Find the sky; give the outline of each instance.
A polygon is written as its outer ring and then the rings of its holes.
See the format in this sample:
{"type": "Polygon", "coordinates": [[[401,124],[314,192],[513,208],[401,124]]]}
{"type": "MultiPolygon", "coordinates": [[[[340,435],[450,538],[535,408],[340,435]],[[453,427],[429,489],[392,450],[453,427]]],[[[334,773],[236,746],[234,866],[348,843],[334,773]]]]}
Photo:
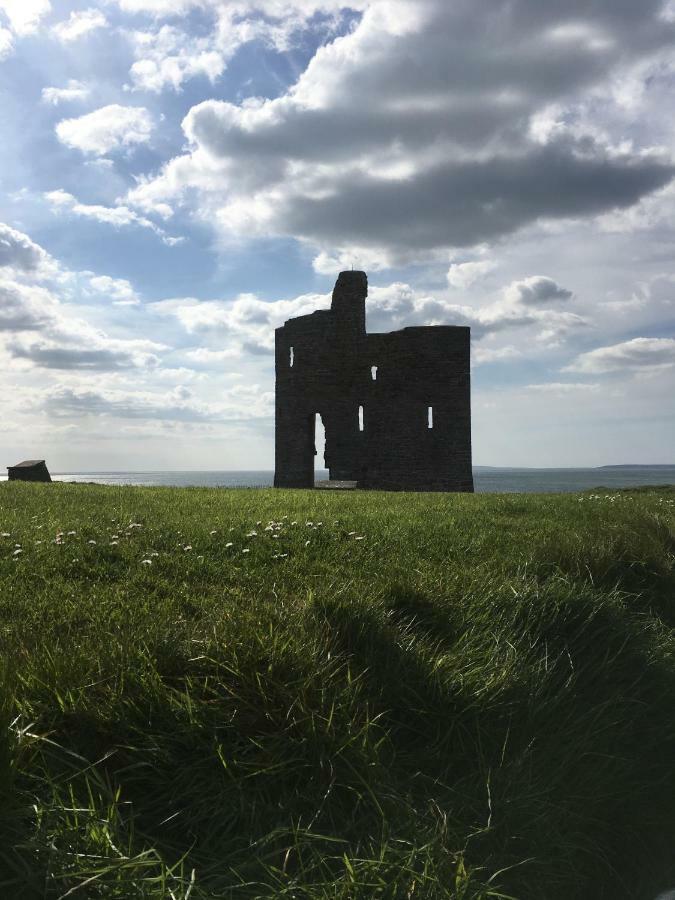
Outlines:
{"type": "Polygon", "coordinates": [[[274,330],[288,318],[327,307],[337,273],[350,267],[368,272],[367,330],[388,331],[411,325],[470,325],[474,464],[501,466],[575,466],[675,462],[675,0],[351,0],[120,0],[77,4],[46,0],[0,0],[0,465],[44,457],[53,471],[172,469],[271,469],[274,456],[274,330]]]}

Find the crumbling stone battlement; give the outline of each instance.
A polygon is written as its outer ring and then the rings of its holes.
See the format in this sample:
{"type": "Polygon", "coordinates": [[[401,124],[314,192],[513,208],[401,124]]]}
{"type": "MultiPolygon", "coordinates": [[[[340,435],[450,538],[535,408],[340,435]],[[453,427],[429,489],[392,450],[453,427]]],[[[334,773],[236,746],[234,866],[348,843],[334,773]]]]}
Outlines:
{"type": "Polygon", "coordinates": [[[470,404],[470,328],[453,326],[409,327],[396,332],[367,334],[365,329],[366,273],[348,270],[339,274],[333,293],[331,308],[289,320],[276,331],[276,440],[275,487],[312,487],[314,483],[315,428],[316,414],[321,414],[326,436],[325,461],[331,480],[357,481],[360,487],[394,490],[472,491],[470,404]]]}

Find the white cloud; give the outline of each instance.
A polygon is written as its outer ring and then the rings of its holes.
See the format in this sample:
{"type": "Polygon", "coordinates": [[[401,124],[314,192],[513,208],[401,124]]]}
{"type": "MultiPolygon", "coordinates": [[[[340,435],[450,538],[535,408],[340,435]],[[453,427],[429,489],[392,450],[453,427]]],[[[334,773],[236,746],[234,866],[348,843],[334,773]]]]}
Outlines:
{"type": "Polygon", "coordinates": [[[82,204],[71,194],[61,189],[46,192],[44,196],[57,212],[65,212],[90,219],[119,228],[130,226],[136,226],[148,229],[159,235],[164,243],[171,246],[182,242],[183,238],[178,238],[167,235],[165,231],[150,220],[138,214],[133,210],[123,205],[111,207],[98,204],[82,204]]]}
{"type": "Polygon", "coordinates": [[[235,348],[231,348],[220,350],[216,350],[201,347],[186,351],[184,355],[189,359],[197,363],[208,365],[213,363],[220,364],[226,361],[234,358],[238,358],[241,354],[239,350],[235,348]]]}
{"type": "Polygon", "coordinates": [[[38,29],[41,19],[52,10],[49,0],[0,0],[0,8],[8,18],[10,26],[14,33],[21,36],[33,33],[38,29]]]}
{"type": "MultiPolygon", "coordinates": [[[[572,313],[562,313],[550,308],[530,309],[517,302],[505,302],[501,299],[478,308],[467,305],[458,305],[444,297],[421,294],[406,283],[393,283],[387,286],[370,288],[367,306],[367,317],[369,330],[386,331],[413,325],[457,325],[471,327],[474,341],[512,329],[529,329],[548,335],[550,331],[561,336],[570,329],[581,327],[585,324],[581,317],[572,313]]],[[[488,361],[490,354],[486,352],[481,361],[488,361]]]]}
{"type": "MultiPolygon", "coordinates": [[[[513,300],[506,303],[501,299],[478,309],[452,303],[446,298],[420,293],[406,283],[395,282],[385,286],[370,286],[366,310],[368,331],[384,332],[414,325],[458,325],[471,327],[474,341],[512,329],[529,329],[540,339],[563,338],[568,332],[585,326],[585,320],[579,315],[548,308],[545,304],[535,309],[513,300]]],[[[188,351],[188,356],[196,361],[216,362],[236,353],[253,354],[271,353],[274,346],[274,330],[288,319],[330,307],[331,294],[304,294],[294,298],[267,302],[252,294],[241,294],[233,301],[201,301],[194,298],[177,298],[151,304],[151,309],[157,314],[176,318],[188,334],[198,334],[209,340],[219,340],[219,346],[188,351]]],[[[475,357],[476,363],[512,359],[520,352],[512,347],[482,349],[475,357]]]]}
{"type": "Polygon", "coordinates": [[[347,246],[336,253],[320,252],[312,261],[313,268],[317,273],[336,277],[339,272],[351,268],[375,272],[391,267],[393,258],[385,251],[361,247],[351,247],[347,246]]]}
{"type": "Polygon", "coordinates": [[[156,366],[159,362],[158,352],[167,348],[156,342],[135,339],[129,340],[112,338],[71,313],[59,300],[55,293],[43,287],[3,279],[0,283],[0,331],[10,335],[4,346],[13,360],[26,361],[41,368],[95,371],[112,371],[156,366]]]}
{"type": "MultiPolygon", "coordinates": [[[[446,248],[472,246],[506,236],[541,219],[581,218],[628,207],[671,180],[675,171],[670,159],[594,128],[591,115],[576,129],[546,129],[534,140],[527,126],[548,108],[609,81],[617,62],[628,65],[661,51],[675,36],[665,32],[656,0],[639,7],[603,3],[590,19],[571,7],[499,0],[487,10],[473,4],[450,4],[442,0],[372,0],[354,30],[320,47],[293,87],[274,99],[248,98],[238,104],[210,99],[193,107],[182,123],[191,149],[131,192],[128,203],[162,204],[164,209],[195,194],[198,213],[226,234],[237,236],[291,236],[316,246],[315,269],[326,273],[350,246],[368,249],[379,260],[393,261],[446,248]],[[401,59],[424,60],[424,65],[403,66],[401,59]]],[[[272,3],[259,5],[271,13],[272,3]]]]}
{"type": "Polygon", "coordinates": [[[60,88],[52,86],[43,88],[41,94],[41,98],[43,102],[51,104],[55,106],[62,102],[68,102],[79,101],[87,99],[90,93],[90,88],[82,82],[72,79],[67,82],[66,87],[60,88]]]}
{"type": "Polygon", "coordinates": [[[102,295],[111,301],[114,305],[123,306],[140,305],[140,298],[129,281],[125,279],[118,279],[103,275],[103,276],[91,276],[88,283],[95,294],[102,295]]]}
{"type": "Polygon", "coordinates": [[[675,366],[675,338],[651,338],[639,337],[628,341],[609,346],[601,347],[579,355],[564,371],[592,374],[599,374],[623,372],[629,373],[653,371],[675,366]]]}
{"type": "MultiPolygon", "coordinates": [[[[130,70],[131,89],[160,92],[167,86],[178,92],[185,81],[198,76],[206,77],[212,82],[221,76],[228,62],[239,48],[248,42],[257,41],[282,53],[291,49],[297,36],[310,27],[315,33],[319,27],[326,36],[330,35],[345,5],[343,0],[291,0],[282,4],[272,0],[237,0],[226,4],[211,0],[201,0],[195,3],[172,0],[165,2],[133,0],[119,4],[125,11],[150,13],[158,19],[170,17],[175,20],[197,5],[213,20],[211,29],[205,34],[195,35],[186,28],[172,24],[154,25],[149,29],[126,32],[136,58],[130,70]],[[325,14],[321,24],[312,20],[316,13],[325,14]]],[[[354,0],[348,4],[351,10],[365,7],[370,0],[354,0]]]]}
{"type": "Polygon", "coordinates": [[[447,280],[450,287],[462,289],[466,289],[495,268],[495,262],[488,260],[472,261],[462,263],[452,264],[447,273],[447,280]]]}
{"type": "Polygon", "coordinates": [[[119,371],[131,369],[147,369],[159,365],[159,359],[155,351],[165,349],[163,345],[145,341],[121,340],[112,339],[103,334],[87,329],[88,334],[64,335],[52,338],[42,337],[34,340],[22,337],[12,340],[7,346],[13,358],[27,361],[38,367],[46,369],[98,372],[119,371]]]}
{"type": "Polygon", "coordinates": [[[567,394],[573,394],[577,392],[595,392],[600,389],[600,385],[596,383],[579,383],[551,382],[550,383],[532,384],[526,386],[526,390],[533,391],[540,393],[549,393],[562,395],[567,394]]]}
{"type": "Polygon", "coordinates": [[[0,228],[0,333],[11,364],[23,367],[79,371],[121,371],[159,366],[159,353],[168,348],[157,341],[113,337],[82,318],[71,304],[62,302],[74,284],[84,277],[87,294],[105,292],[116,300],[130,303],[136,296],[129,282],[87,272],[78,274],[64,270],[40,247],[27,236],[3,224],[0,228]],[[35,282],[51,282],[50,288],[35,282]]]}
{"type": "Polygon", "coordinates": [[[65,119],[57,124],[56,131],[59,140],[66,146],[97,155],[103,155],[112,151],[148,142],[154,127],[152,116],[145,107],[129,107],[116,104],[111,104],[77,118],[65,119]]]}
{"type": "Polygon", "coordinates": [[[32,285],[28,285],[3,278],[0,282],[0,332],[13,332],[38,331],[54,323],[57,310],[57,302],[51,293],[43,287],[32,285]]]}
{"type": "Polygon", "coordinates": [[[10,55],[13,49],[13,41],[11,32],[7,29],[0,27],[0,61],[10,55]]]}
{"type": "Polygon", "coordinates": [[[185,80],[201,75],[207,77],[212,83],[223,73],[225,66],[225,56],[215,49],[212,38],[195,38],[172,26],[164,25],[156,32],[131,32],[129,36],[137,58],[129,71],[134,89],[159,92],[168,85],[178,92],[185,80]]]}
{"type": "Polygon", "coordinates": [[[200,5],[198,0],[117,0],[120,9],[124,12],[133,14],[140,13],[147,13],[159,17],[169,17],[177,15],[183,15],[190,9],[200,5]]]}
{"type": "Polygon", "coordinates": [[[64,43],[72,42],[100,28],[107,26],[108,22],[105,16],[99,9],[89,8],[85,10],[72,11],[68,19],[53,26],[52,30],[57,39],[64,43]]]}
{"type": "Polygon", "coordinates": [[[27,235],[12,228],[4,223],[0,223],[0,271],[4,268],[14,273],[30,273],[33,277],[42,278],[55,274],[56,264],[42,247],[33,242],[27,235]]]}
{"type": "Polygon", "coordinates": [[[477,365],[508,361],[515,359],[521,356],[521,351],[512,346],[507,346],[496,348],[490,348],[478,346],[471,349],[471,359],[472,363],[477,365]]]}
{"type": "Polygon", "coordinates": [[[191,349],[185,353],[191,360],[206,365],[221,365],[226,359],[236,357],[269,356],[274,346],[274,329],[284,323],[288,318],[309,313],[318,308],[330,307],[330,295],[308,294],[291,299],[267,302],[252,294],[241,294],[233,301],[201,301],[194,298],[176,298],[153,303],[150,307],[157,315],[174,317],[189,335],[197,335],[209,345],[191,349]]]}
{"type": "Polygon", "coordinates": [[[159,362],[158,352],[166,348],[162,345],[152,341],[114,339],[75,316],[70,315],[54,293],[42,287],[9,281],[0,281],[0,332],[9,336],[4,345],[12,359],[29,362],[36,366],[49,369],[109,371],[156,366],[159,362]]]}
{"type": "Polygon", "coordinates": [[[218,15],[220,31],[233,21],[260,17],[281,28],[299,28],[318,13],[327,15],[336,14],[346,8],[353,10],[364,10],[371,0],[287,0],[230,0],[226,5],[218,0],[116,0],[118,6],[124,12],[132,14],[150,14],[158,19],[185,16],[191,9],[199,8],[211,11],[218,15]]]}
{"type": "Polygon", "coordinates": [[[100,388],[96,389],[58,385],[47,393],[43,401],[46,411],[55,416],[93,416],[120,419],[153,419],[184,422],[210,422],[248,420],[266,418],[273,414],[273,393],[263,390],[257,385],[237,386],[223,392],[217,403],[204,402],[197,398],[192,391],[183,385],[178,386],[169,391],[128,390],[100,388]]]}

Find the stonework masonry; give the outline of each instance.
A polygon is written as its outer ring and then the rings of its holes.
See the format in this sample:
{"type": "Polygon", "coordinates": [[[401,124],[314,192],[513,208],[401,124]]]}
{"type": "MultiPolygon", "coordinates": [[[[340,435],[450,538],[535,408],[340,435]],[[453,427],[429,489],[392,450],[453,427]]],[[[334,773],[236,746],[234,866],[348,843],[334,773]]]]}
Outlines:
{"type": "Polygon", "coordinates": [[[367,286],[366,272],[348,271],[339,274],[332,296],[331,308],[289,320],[275,332],[276,402],[275,486],[303,488],[314,486],[315,426],[318,413],[325,427],[325,464],[332,480],[356,481],[359,487],[388,490],[433,491],[473,491],[471,448],[470,378],[470,328],[450,326],[410,327],[395,332],[367,334],[365,329],[367,286]]]}

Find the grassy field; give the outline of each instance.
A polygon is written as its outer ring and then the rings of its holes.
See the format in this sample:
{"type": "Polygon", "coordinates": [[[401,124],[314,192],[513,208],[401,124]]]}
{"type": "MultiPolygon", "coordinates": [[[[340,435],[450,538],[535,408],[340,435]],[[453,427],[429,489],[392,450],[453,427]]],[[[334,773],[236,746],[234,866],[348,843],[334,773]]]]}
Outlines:
{"type": "Polygon", "coordinates": [[[550,900],[649,900],[675,880],[675,492],[662,490],[576,495],[437,495],[1,484],[0,496],[0,898],[433,898],[550,900]]]}

